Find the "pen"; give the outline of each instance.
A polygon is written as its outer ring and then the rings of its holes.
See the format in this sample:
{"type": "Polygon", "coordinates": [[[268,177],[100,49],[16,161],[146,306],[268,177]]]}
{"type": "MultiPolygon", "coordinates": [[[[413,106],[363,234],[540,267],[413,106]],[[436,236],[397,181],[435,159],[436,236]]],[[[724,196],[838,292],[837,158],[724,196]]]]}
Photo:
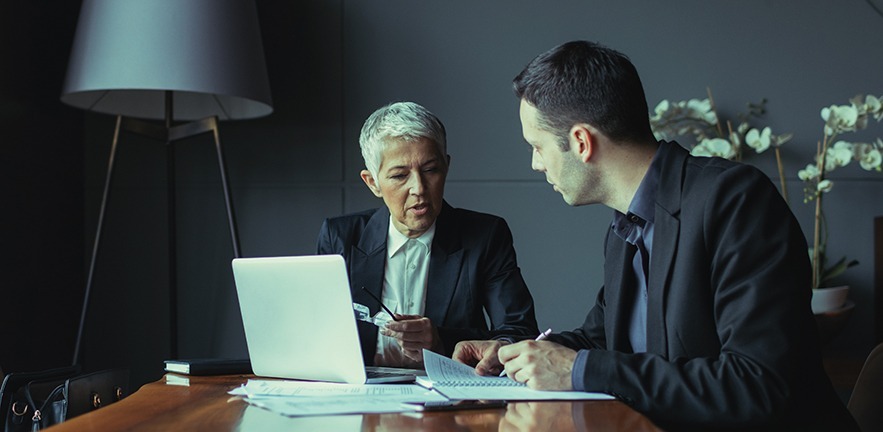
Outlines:
{"type": "MultiPolygon", "coordinates": [[[[550,334],[551,334],[552,330],[553,329],[549,328],[547,330],[539,334],[535,339],[535,341],[539,341],[544,339],[550,334]]],[[[505,369],[500,373],[499,377],[503,377],[507,375],[505,369]]]]}
{"type": "Polygon", "coordinates": [[[385,312],[387,312],[394,321],[398,321],[398,320],[393,313],[393,312],[388,309],[378,297],[368,290],[363,286],[360,288],[364,291],[376,301],[377,301],[385,312]]]}

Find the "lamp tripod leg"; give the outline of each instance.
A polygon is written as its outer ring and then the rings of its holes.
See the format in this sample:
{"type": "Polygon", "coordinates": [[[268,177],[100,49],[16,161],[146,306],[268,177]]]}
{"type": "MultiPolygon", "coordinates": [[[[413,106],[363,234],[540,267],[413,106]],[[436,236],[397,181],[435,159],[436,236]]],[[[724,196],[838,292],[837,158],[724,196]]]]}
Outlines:
{"type": "Polygon", "coordinates": [[[122,116],[117,116],[110,153],[104,188],[98,217],[98,221],[93,246],[85,289],[83,302],[75,345],[72,363],[74,365],[78,365],[80,360],[80,351],[85,322],[88,308],[96,263],[98,255],[101,237],[113,173],[113,169],[121,124],[122,116]]]}
{"type": "Polygon", "coordinates": [[[219,133],[217,119],[215,119],[212,125],[212,128],[220,172],[224,195],[227,214],[229,228],[231,236],[234,258],[241,258],[241,252],[238,238],[236,220],[232,204],[231,191],[230,193],[229,182],[225,162],[219,137],[219,133]]]}

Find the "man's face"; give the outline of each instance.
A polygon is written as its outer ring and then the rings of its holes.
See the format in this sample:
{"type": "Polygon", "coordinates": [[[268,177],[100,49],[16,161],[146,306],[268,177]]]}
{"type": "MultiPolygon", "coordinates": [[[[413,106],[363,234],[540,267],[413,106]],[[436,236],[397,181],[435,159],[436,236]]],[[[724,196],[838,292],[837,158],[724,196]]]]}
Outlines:
{"type": "Polygon", "coordinates": [[[553,189],[561,193],[564,200],[570,205],[576,206],[586,204],[583,192],[587,186],[584,180],[584,170],[578,158],[574,153],[574,143],[571,143],[569,151],[561,151],[559,144],[561,138],[539,126],[539,111],[522,98],[520,106],[520,116],[524,138],[532,148],[531,169],[545,174],[547,182],[553,185],[553,189]]]}
{"type": "Polygon", "coordinates": [[[362,178],[375,195],[383,199],[390,212],[394,226],[398,231],[411,238],[418,237],[431,227],[440,213],[442,207],[443,195],[449,159],[440,153],[437,146],[430,140],[422,137],[409,141],[399,138],[390,138],[382,155],[378,178],[374,178],[367,170],[362,172],[362,178]]]}

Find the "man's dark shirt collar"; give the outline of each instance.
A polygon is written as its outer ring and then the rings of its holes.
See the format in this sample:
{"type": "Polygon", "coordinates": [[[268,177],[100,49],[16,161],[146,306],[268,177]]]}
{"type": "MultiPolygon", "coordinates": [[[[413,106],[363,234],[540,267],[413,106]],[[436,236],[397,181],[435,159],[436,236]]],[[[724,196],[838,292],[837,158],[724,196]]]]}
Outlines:
{"type": "Polygon", "coordinates": [[[629,206],[628,213],[624,215],[616,210],[613,223],[613,230],[619,237],[628,242],[634,244],[639,234],[633,227],[644,227],[645,222],[654,223],[655,203],[660,178],[662,162],[667,154],[670,144],[666,142],[660,142],[646,174],[642,180],[629,206]]]}

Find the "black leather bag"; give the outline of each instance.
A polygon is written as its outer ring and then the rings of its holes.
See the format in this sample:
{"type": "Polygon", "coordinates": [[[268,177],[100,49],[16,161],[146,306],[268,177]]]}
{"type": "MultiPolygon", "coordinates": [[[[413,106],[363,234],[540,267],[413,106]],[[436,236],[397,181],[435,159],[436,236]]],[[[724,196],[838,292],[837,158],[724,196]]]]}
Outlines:
{"type": "Polygon", "coordinates": [[[66,401],[65,419],[69,419],[113,403],[123,399],[128,393],[129,369],[110,369],[77,376],[66,381],[63,394],[66,401]]]}
{"type": "Polygon", "coordinates": [[[4,378],[0,393],[0,416],[3,416],[3,430],[7,432],[32,430],[36,421],[38,428],[53,424],[56,414],[47,412],[46,408],[57,408],[59,404],[45,403],[48,398],[58,399],[62,390],[54,391],[69,378],[76,376],[80,368],[73,366],[60,368],[33,372],[10,373],[4,378]]]}
{"type": "Polygon", "coordinates": [[[78,375],[79,367],[72,366],[38,372],[12,373],[5,377],[0,395],[0,411],[5,417],[3,422],[4,432],[34,431],[39,430],[120,400],[127,394],[129,373],[127,369],[113,369],[78,375]]]}

